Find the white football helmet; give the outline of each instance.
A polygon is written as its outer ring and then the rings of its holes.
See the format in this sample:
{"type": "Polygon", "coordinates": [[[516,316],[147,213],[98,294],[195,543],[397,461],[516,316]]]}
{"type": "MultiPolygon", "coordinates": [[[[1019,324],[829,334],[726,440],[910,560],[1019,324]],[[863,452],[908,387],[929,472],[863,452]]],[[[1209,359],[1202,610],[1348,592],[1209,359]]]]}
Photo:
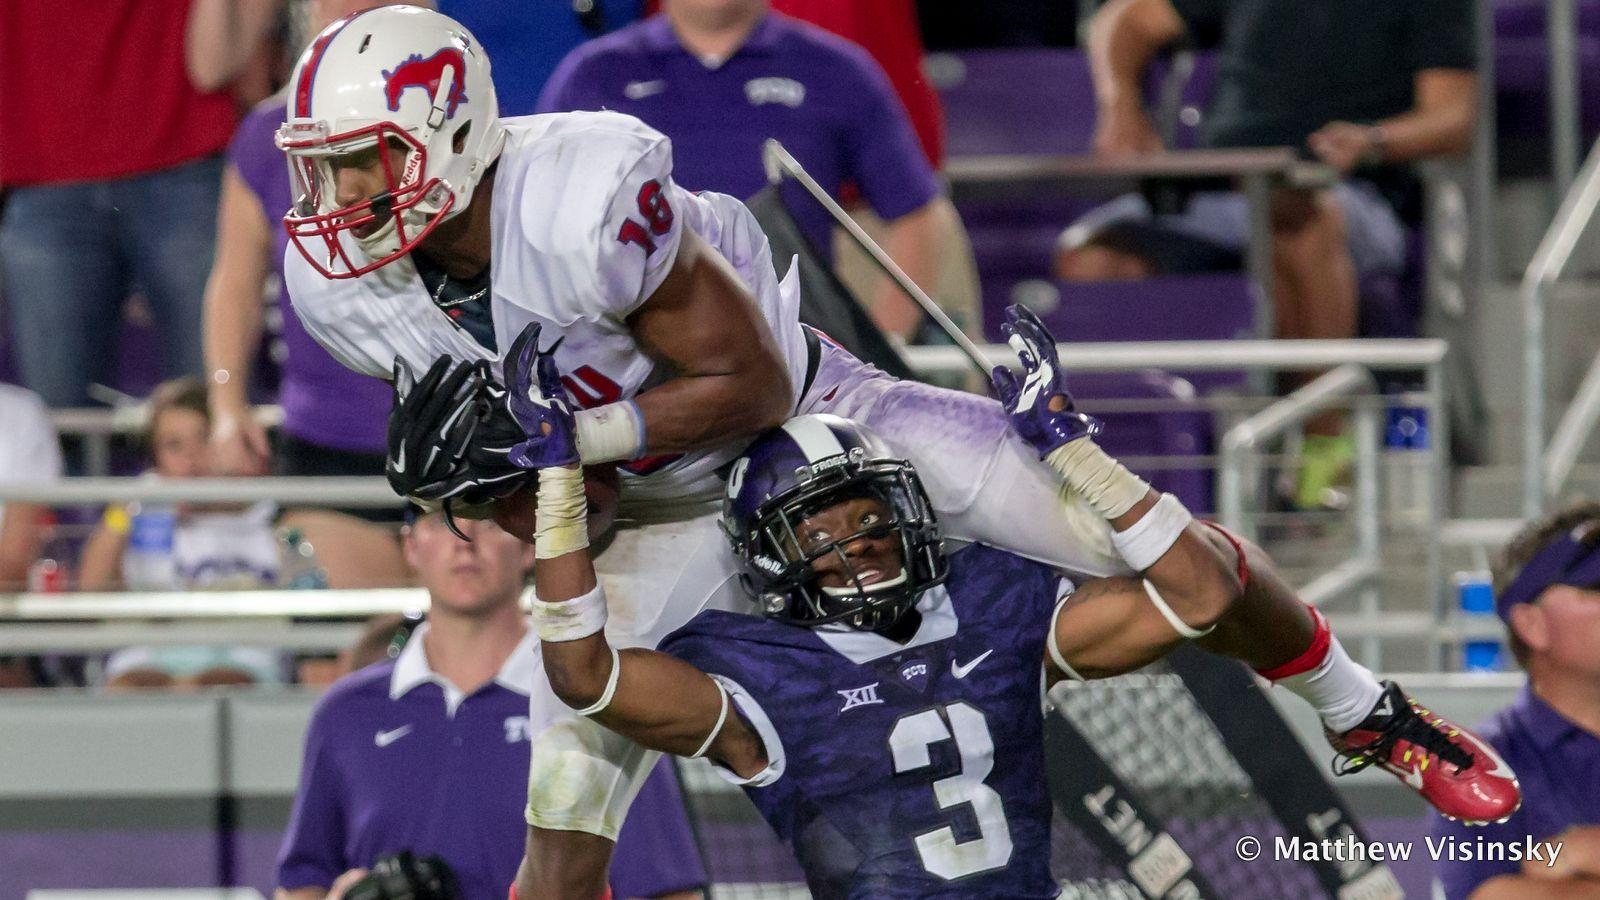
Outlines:
{"type": "Polygon", "coordinates": [[[328,279],[363,275],[412,251],[438,224],[465,209],[479,180],[500,153],[505,139],[486,55],[474,37],[457,22],[437,12],[413,6],[388,6],[359,12],[336,21],[320,33],[300,57],[289,84],[287,118],[276,139],[288,158],[295,204],[283,219],[292,243],[328,279]],[[406,149],[403,166],[396,172],[387,153],[378,154],[388,186],[382,193],[341,207],[336,197],[334,158],[382,146],[406,149]]]}

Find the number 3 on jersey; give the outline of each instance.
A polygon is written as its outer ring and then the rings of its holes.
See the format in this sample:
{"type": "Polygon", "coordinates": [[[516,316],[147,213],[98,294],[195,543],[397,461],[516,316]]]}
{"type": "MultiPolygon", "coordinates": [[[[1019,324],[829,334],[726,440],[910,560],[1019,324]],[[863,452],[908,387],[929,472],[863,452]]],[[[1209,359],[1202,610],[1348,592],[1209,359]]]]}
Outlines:
{"type": "Polygon", "coordinates": [[[993,766],[993,743],[983,712],[962,701],[912,714],[899,719],[888,737],[896,774],[905,774],[932,765],[929,749],[935,743],[953,739],[961,761],[961,770],[954,775],[933,782],[932,789],[942,810],[965,804],[970,805],[980,828],[979,838],[958,843],[953,827],[945,826],[916,836],[915,845],[925,869],[932,874],[951,880],[1002,867],[1011,859],[1013,845],[1000,794],[984,783],[993,766]]]}
{"type": "Polygon", "coordinates": [[[654,238],[667,234],[672,226],[675,217],[660,183],[655,180],[649,180],[642,186],[637,196],[637,206],[644,219],[643,223],[630,218],[624,221],[617,235],[618,242],[637,244],[645,250],[647,257],[657,249],[654,238]]]}

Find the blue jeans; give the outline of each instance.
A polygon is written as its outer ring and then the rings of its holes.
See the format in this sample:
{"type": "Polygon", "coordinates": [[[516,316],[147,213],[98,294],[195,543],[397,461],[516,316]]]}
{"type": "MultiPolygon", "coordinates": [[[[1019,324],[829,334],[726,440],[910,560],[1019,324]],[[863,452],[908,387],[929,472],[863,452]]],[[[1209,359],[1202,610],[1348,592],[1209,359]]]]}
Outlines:
{"type": "Polygon", "coordinates": [[[147,298],[162,340],[163,373],[168,377],[201,373],[203,366],[201,335],[202,299],[212,259],[223,160],[218,156],[147,174],[104,181],[16,187],[11,189],[0,224],[0,289],[4,294],[19,371],[23,383],[55,407],[89,405],[86,386],[92,382],[115,384],[116,342],[124,300],[137,289],[147,298]]]}

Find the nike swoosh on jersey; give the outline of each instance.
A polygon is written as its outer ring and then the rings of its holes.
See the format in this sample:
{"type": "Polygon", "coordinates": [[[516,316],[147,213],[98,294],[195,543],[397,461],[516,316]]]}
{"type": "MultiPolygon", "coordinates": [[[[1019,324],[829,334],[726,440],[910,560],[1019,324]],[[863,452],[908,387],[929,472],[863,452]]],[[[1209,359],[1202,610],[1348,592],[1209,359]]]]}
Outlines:
{"type": "Polygon", "coordinates": [[[989,656],[995,651],[991,648],[964,665],[959,664],[953,658],[951,662],[951,671],[954,678],[959,679],[963,679],[989,656]]]}
{"type": "Polygon", "coordinates": [[[631,100],[639,100],[663,92],[667,86],[664,80],[656,79],[654,80],[629,82],[624,88],[624,96],[631,100]]]}
{"type": "Polygon", "coordinates": [[[374,741],[375,745],[380,748],[386,747],[410,733],[414,727],[413,725],[406,725],[395,729],[387,731],[380,731],[375,734],[374,741]]]}

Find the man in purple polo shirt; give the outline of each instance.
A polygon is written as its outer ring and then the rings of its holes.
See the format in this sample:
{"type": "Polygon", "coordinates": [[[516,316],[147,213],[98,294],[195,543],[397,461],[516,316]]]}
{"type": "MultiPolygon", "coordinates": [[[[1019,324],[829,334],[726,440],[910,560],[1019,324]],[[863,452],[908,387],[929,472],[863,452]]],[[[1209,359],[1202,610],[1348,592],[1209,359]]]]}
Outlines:
{"type": "Polygon", "coordinates": [[[1437,817],[1430,848],[1439,859],[1438,872],[1448,900],[1541,900],[1545,898],[1600,898],[1600,651],[1600,503],[1580,503],[1529,526],[1510,543],[1495,574],[1497,613],[1506,621],[1508,646],[1528,675],[1528,684],[1516,701],[1499,712],[1479,731],[1518,773],[1523,793],[1523,806],[1505,822],[1474,829],[1437,817]]]}
{"type": "MultiPolygon", "coordinates": [[[[543,89],[538,106],[541,112],[608,109],[636,116],[672,139],[675,181],[689,190],[713,190],[746,199],[767,185],[760,154],[765,139],[778,138],[835,198],[857,190],[878,216],[890,223],[885,249],[918,284],[932,285],[940,259],[939,187],[902,106],[880,67],[859,46],[802,22],[769,11],[766,0],[663,0],[660,14],[578,47],[562,62],[543,89]]],[[[873,318],[884,331],[911,340],[922,324],[922,313],[885,280],[872,300],[873,318]]],[[[784,187],[785,202],[814,246],[826,257],[832,245],[830,217],[792,181],[784,187]]]]}
{"type": "MultiPolygon", "coordinates": [[[[464,900],[505,900],[524,852],[523,810],[529,766],[529,693],[540,667],[537,641],[528,628],[519,603],[533,559],[533,548],[488,522],[460,521],[471,542],[453,536],[439,514],[420,516],[405,532],[405,553],[431,598],[431,613],[396,659],[368,666],[338,682],[318,705],[309,729],[299,788],[279,859],[277,900],[340,897],[378,858],[403,850],[441,856],[456,873],[464,900]]],[[[648,778],[620,833],[609,880],[615,897],[697,897],[706,880],[675,779],[665,763],[648,778]]]]}

